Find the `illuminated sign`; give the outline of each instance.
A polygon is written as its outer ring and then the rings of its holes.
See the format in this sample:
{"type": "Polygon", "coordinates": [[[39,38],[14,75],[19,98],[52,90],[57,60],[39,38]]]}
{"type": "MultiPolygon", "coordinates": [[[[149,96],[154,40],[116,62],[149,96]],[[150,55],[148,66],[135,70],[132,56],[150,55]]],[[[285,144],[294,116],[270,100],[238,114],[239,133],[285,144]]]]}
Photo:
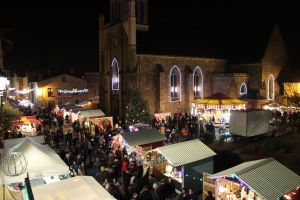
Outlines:
{"type": "Polygon", "coordinates": [[[71,89],[58,89],[58,94],[77,94],[79,93],[80,94],[89,92],[88,91],[88,89],[80,89],[75,88],[71,89]]]}

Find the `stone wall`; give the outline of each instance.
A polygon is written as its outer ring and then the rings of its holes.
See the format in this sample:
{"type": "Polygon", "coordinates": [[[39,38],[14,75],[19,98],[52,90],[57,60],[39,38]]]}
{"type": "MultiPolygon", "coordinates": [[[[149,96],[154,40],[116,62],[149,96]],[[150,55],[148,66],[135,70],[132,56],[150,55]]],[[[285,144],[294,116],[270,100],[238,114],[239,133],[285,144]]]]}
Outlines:
{"type": "Polygon", "coordinates": [[[261,78],[262,68],[261,63],[255,63],[251,64],[245,64],[231,65],[230,68],[230,72],[235,73],[247,73],[249,77],[248,87],[249,87],[248,89],[256,90],[258,91],[260,89],[262,80],[261,78]]]}
{"type": "Polygon", "coordinates": [[[201,69],[203,74],[203,96],[205,97],[211,94],[212,88],[210,77],[212,73],[225,71],[226,60],[202,58],[188,57],[167,56],[149,55],[138,55],[138,86],[149,105],[151,113],[160,112],[176,112],[176,108],[182,111],[190,111],[191,102],[194,100],[193,87],[193,71],[198,65],[201,69]],[[170,70],[175,65],[177,65],[181,72],[181,101],[177,102],[171,102],[169,94],[169,78],[170,70]]]}
{"type": "Polygon", "coordinates": [[[266,96],[267,96],[267,91],[268,85],[267,85],[270,74],[273,74],[276,83],[275,86],[275,96],[279,94],[279,92],[278,77],[283,67],[286,67],[288,63],[288,59],[286,50],[283,39],[279,30],[278,26],[276,26],[273,31],[272,33],[269,41],[264,55],[262,59],[262,75],[263,87],[261,91],[261,95],[266,96]]]}
{"type": "Polygon", "coordinates": [[[126,21],[124,21],[123,24],[118,24],[111,26],[109,26],[102,30],[100,30],[100,46],[101,66],[100,81],[104,81],[101,89],[100,87],[99,95],[104,102],[102,107],[105,113],[109,115],[120,116],[122,117],[123,112],[122,111],[125,106],[127,102],[122,99],[128,99],[129,89],[133,80],[128,82],[128,73],[134,70],[132,66],[137,66],[132,62],[136,62],[133,58],[135,54],[135,46],[129,45],[128,35],[126,31],[126,21]],[[118,91],[112,91],[111,84],[111,65],[114,58],[116,58],[119,66],[120,87],[118,91]]]}
{"type": "Polygon", "coordinates": [[[211,82],[213,88],[212,93],[221,93],[232,98],[238,98],[241,96],[240,93],[240,88],[243,83],[245,83],[247,86],[249,78],[247,74],[243,73],[232,73],[226,74],[220,73],[222,74],[216,74],[212,75],[211,82]]]}

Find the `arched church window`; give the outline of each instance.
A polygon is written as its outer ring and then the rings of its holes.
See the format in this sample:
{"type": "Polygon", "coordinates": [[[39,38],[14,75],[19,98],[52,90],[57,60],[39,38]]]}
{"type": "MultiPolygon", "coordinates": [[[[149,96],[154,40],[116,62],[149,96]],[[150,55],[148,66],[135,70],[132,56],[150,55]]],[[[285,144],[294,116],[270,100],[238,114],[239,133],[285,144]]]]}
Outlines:
{"type": "Polygon", "coordinates": [[[193,85],[194,97],[197,98],[203,98],[203,74],[201,68],[198,66],[197,66],[194,71],[193,74],[193,85]]]}
{"type": "Polygon", "coordinates": [[[245,83],[246,82],[243,82],[240,87],[240,95],[242,95],[247,94],[247,87],[245,83]]]}
{"type": "Polygon", "coordinates": [[[179,67],[175,65],[170,71],[169,80],[170,78],[170,101],[180,101],[181,99],[181,73],[179,67]]]}
{"type": "Polygon", "coordinates": [[[271,74],[270,74],[268,79],[267,88],[267,99],[270,100],[274,100],[275,94],[275,80],[273,75],[271,74]]]}
{"type": "Polygon", "coordinates": [[[114,58],[111,65],[111,78],[112,86],[112,90],[119,90],[119,67],[118,62],[116,58],[114,58]]]}

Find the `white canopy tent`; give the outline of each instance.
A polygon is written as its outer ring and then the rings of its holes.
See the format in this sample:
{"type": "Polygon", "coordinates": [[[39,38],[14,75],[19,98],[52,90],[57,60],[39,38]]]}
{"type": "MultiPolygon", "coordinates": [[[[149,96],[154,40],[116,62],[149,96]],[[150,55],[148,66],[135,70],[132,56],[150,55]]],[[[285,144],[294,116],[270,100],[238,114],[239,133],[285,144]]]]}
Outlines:
{"type": "MultiPolygon", "coordinates": [[[[11,148],[18,144],[25,139],[23,136],[22,138],[18,138],[3,140],[5,150],[6,149],[11,148]]],[[[36,142],[40,144],[44,144],[45,142],[44,136],[43,135],[40,135],[36,136],[30,136],[32,140],[33,139],[36,142]]]]}
{"type": "Polygon", "coordinates": [[[67,179],[57,182],[39,186],[33,187],[32,189],[35,200],[70,200],[68,199],[77,200],[94,200],[98,199],[105,200],[114,200],[116,199],[98,183],[93,177],[89,176],[78,176],[71,178],[67,179]]]}
{"type": "Polygon", "coordinates": [[[0,199],[3,200],[22,200],[24,199],[21,191],[15,191],[10,188],[6,185],[1,185],[0,190],[0,199]]]}
{"type": "MultiPolygon", "coordinates": [[[[25,157],[27,161],[27,167],[26,171],[22,174],[18,176],[8,176],[1,171],[0,177],[1,175],[0,183],[5,184],[20,182],[24,182],[24,178],[29,174],[30,179],[35,179],[47,177],[52,176],[56,176],[69,173],[69,168],[53,149],[47,145],[42,145],[36,142],[30,137],[26,137],[25,139],[15,146],[9,149],[2,151],[3,154],[14,152],[21,152],[25,157]]],[[[13,169],[15,167],[12,162],[8,162],[9,168],[13,169]]]]}

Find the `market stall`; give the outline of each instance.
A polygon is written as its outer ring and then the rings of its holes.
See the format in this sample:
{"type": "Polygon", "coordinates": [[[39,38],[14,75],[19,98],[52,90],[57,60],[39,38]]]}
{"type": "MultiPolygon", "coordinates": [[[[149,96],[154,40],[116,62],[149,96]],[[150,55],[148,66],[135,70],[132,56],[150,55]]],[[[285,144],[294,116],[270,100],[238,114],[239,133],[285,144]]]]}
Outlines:
{"type": "Polygon", "coordinates": [[[165,146],[154,149],[151,153],[150,171],[156,176],[162,175],[166,177],[170,177],[174,180],[176,188],[181,191],[182,188],[192,188],[196,191],[202,191],[202,172],[213,172],[213,157],[217,154],[198,139],[193,140],[165,146]]]}
{"type": "Polygon", "coordinates": [[[82,107],[86,109],[96,109],[97,108],[97,104],[96,104],[89,100],[84,100],[86,101],[83,101],[75,105],[82,107]]]}
{"type": "Polygon", "coordinates": [[[90,128],[90,132],[93,134],[95,134],[96,128],[103,130],[107,130],[105,129],[110,126],[112,129],[113,125],[113,117],[99,117],[95,118],[89,118],[88,121],[88,125],[90,128]]]}
{"type": "Polygon", "coordinates": [[[219,93],[217,93],[203,99],[197,99],[193,101],[191,113],[195,115],[199,115],[200,119],[206,121],[210,121],[214,119],[214,122],[218,124],[230,124],[230,110],[237,110],[246,109],[246,106],[247,102],[242,100],[232,98],[219,93]]]}
{"type": "Polygon", "coordinates": [[[165,120],[172,115],[171,114],[170,112],[164,112],[162,113],[155,113],[154,115],[156,119],[156,120],[163,121],[161,120],[165,120]]]}
{"type": "Polygon", "coordinates": [[[69,168],[53,149],[47,145],[42,145],[36,142],[29,137],[24,138],[20,143],[9,149],[4,149],[1,154],[3,155],[2,166],[3,170],[2,170],[0,175],[4,184],[9,184],[14,183],[23,182],[28,173],[30,180],[43,180],[40,182],[45,182],[47,177],[58,177],[61,175],[69,175],[69,168]],[[11,159],[6,160],[10,162],[5,162],[5,157],[10,155],[14,153],[21,153],[26,161],[27,165],[25,166],[18,164],[25,164],[20,162],[21,161],[19,157],[15,157],[16,160],[13,163],[11,159]],[[13,173],[15,170],[19,171],[23,171],[23,173],[12,176],[4,172],[4,171],[13,173]],[[18,169],[22,166],[22,170],[18,169]]]}
{"type": "Polygon", "coordinates": [[[276,110],[281,111],[281,105],[279,103],[275,102],[268,102],[264,104],[262,104],[262,109],[269,110],[273,110],[271,111],[276,110]]]}
{"type": "Polygon", "coordinates": [[[84,110],[86,109],[80,106],[72,105],[67,105],[63,107],[62,107],[59,112],[60,112],[63,118],[66,119],[66,116],[70,116],[69,117],[70,122],[73,122],[78,119],[78,117],[77,113],[82,110],[84,110]]]}
{"type": "Polygon", "coordinates": [[[28,136],[35,136],[37,133],[37,127],[43,125],[43,123],[42,121],[37,119],[36,116],[22,116],[19,120],[15,120],[13,124],[13,126],[17,132],[21,132],[23,135],[28,136]]]}
{"type": "Polygon", "coordinates": [[[57,182],[44,185],[38,186],[32,188],[33,194],[35,199],[47,199],[64,200],[68,199],[77,200],[87,199],[88,200],[96,199],[107,200],[114,200],[116,199],[91,176],[77,176],[68,179],[57,182]]]}
{"type": "MultiPolygon", "coordinates": [[[[277,161],[272,158],[267,158],[243,163],[234,167],[228,169],[209,176],[210,179],[214,180],[215,187],[215,191],[211,191],[216,197],[216,199],[222,199],[226,200],[235,199],[240,200],[245,199],[254,200],[254,199],[258,200],[267,199],[265,200],[284,199],[293,199],[293,193],[290,193],[294,190],[298,190],[300,185],[300,176],[295,173],[277,161]]],[[[208,193],[208,191],[203,192],[204,195],[208,193]]],[[[205,199],[205,196],[202,198],[205,199]]]]}
{"type": "Polygon", "coordinates": [[[92,118],[96,118],[105,117],[105,116],[104,112],[100,109],[93,109],[91,110],[81,110],[77,113],[75,114],[77,114],[80,125],[82,125],[82,122],[87,122],[86,126],[87,124],[88,126],[88,121],[92,118]]]}
{"type": "Polygon", "coordinates": [[[166,140],[165,136],[161,135],[157,129],[150,129],[146,128],[148,129],[139,129],[138,131],[132,132],[128,132],[123,134],[119,134],[113,137],[113,142],[112,144],[115,149],[119,147],[119,146],[122,148],[126,147],[129,153],[133,151],[146,152],[153,149],[164,145],[164,143],[166,140]]]}
{"type": "Polygon", "coordinates": [[[18,101],[18,106],[23,107],[29,108],[27,107],[32,108],[34,107],[34,105],[30,100],[26,99],[23,99],[18,101]]]}

